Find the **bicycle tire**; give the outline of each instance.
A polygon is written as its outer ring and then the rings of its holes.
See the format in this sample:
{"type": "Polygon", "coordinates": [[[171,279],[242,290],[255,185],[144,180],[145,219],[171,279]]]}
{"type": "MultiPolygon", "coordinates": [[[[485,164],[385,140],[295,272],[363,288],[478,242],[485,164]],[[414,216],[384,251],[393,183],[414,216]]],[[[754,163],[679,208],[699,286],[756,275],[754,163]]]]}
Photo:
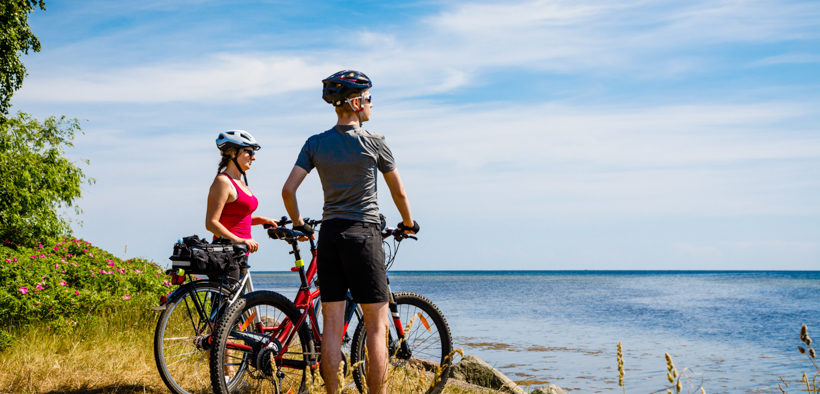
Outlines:
{"type": "Polygon", "coordinates": [[[216,319],[209,320],[215,303],[224,304],[230,296],[230,291],[224,287],[208,281],[197,281],[185,284],[172,294],[158,320],[154,335],[154,354],[158,370],[163,381],[172,392],[178,394],[189,394],[210,392],[209,353],[207,338],[212,333],[216,319]]]}
{"type": "MultiPolygon", "coordinates": [[[[393,319],[390,319],[392,328],[388,335],[390,360],[391,364],[397,368],[405,368],[409,366],[419,369],[432,371],[438,380],[431,383],[426,393],[440,393],[443,389],[449,376],[451,366],[452,338],[446,319],[436,305],[424,296],[410,292],[394,292],[393,296],[398,308],[399,316],[402,323],[406,325],[413,319],[413,323],[409,330],[405,329],[405,339],[412,357],[402,356],[397,351],[397,335],[394,331],[393,319]]],[[[351,348],[351,365],[356,366],[353,370],[353,377],[356,385],[360,392],[365,392],[366,382],[366,365],[365,354],[366,332],[363,322],[359,322],[354,333],[351,348]],[[365,362],[357,365],[361,361],[365,362]]],[[[387,391],[392,391],[389,386],[387,391]]]]}
{"type": "Polygon", "coordinates": [[[313,344],[305,324],[300,325],[289,343],[280,344],[275,338],[284,332],[291,333],[294,326],[282,323],[298,321],[301,314],[295,305],[281,294],[270,291],[256,291],[243,296],[228,308],[219,321],[212,346],[212,355],[210,362],[211,385],[214,393],[223,394],[239,391],[285,393],[308,393],[306,368],[311,364],[313,344]],[[250,346],[251,350],[241,350],[231,346],[250,346]],[[282,353],[271,352],[277,347],[283,349],[282,353]],[[276,356],[282,354],[281,358],[276,356]]]}

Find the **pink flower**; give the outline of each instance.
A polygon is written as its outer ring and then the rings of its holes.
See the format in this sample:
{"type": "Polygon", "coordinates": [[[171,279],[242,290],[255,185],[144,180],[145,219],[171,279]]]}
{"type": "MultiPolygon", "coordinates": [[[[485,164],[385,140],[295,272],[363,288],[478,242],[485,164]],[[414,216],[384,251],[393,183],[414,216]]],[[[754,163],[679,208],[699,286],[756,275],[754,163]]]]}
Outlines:
{"type": "Polygon", "coordinates": [[[139,274],[144,272],[143,271],[138,269],[135,269],[135,272],[139,274]]]}
{"type": "Polygon", "coordinates": [[[17,262],[18,261],[16,257],[13,257],[13,262],[17,262]]]}
{"type": "Polygon", "coordinates": [[[100,272],[100,274],[106,274],[106,271],[101,269],[100,272]]]}
{"type": "Polygon", "coordinates": [[[113,267],[115,266],[115,264],[112,260],[112,262],[110,262],[109,261],[108,266],[113,267]]]}
{"type": "Polygon", "coordinates": [[[168,280],[164,280],[163,283],[165,286],[169,286],[170,288],[171,284],[168,280]]]}
{"type": "Polygon", "coordinates": [[[31,255],[30,258],[35,259],[38,257],[35,255],[31,255]]]}
{"type": "Polygon", "coordinates": [[[43,258],[47,257],[44,255],[46,254],[42,254],[38,257],[43,258]]]}
{"type": "Polygon", "coordinates": [[[91,275],[92,277],[96,277],[96,274],[92,272],[91,275]]]}
{"type": "Polygon", "coordinates": [[[54,266],[56,270],[57,269],[59,268],[59,264],[55,264],[54,266]]]}
{"type": "Polygon", "coordinates": [[[94,257],[92,253],[88,253],[89,257],[94,257]]]}
{"type": "Polygon", "coordinates": [[[155,277],[159,278],[161,275],[159,274],[155,274],[155,277]]]}
{"type": "Polygon", "coordinates": [[[59,284],[64,287],[66,286],[67,282],[63,281],[62,280],[59,284]]]}
{"type": "Polygon", "coordinates": [[[41,284],[37,284],[36,287],[36,289],[41,290],[43,290],[44,289],[42,285],[41,284]]]}
{"type": "Polygon", "coordinates": [[[130,295],[127,294],[122,297],[125,300],[129,300],[131,299],[130,295]]]}
{"type": "Polygon", "coordinates": [[[75,295],[80,295],[80,292],[76,290],[74,291],[75,295]]]}
{"type": "Polygon", "coordinates": [[[21,287],[17,290],[19,291],[24,295],[28,292],[28,288],[26,287],[21,287]]]}
{"type": "Polygon", "coordinates": [[[38,248],[42,248],[43,246],[40,242],[38,245],[38,248]]]}
{"type": "Polygon", "coordinates": [[[55,251],[59,251],[59,246],[56,246],[52,249],[55,251]]]}
{"type": "Polygon", "coordinates": [[[68,252],[67,257],[72,257],[72,255],[73,254],[69,253],[68,252]]]}
{"type": "Polygon", "coordinates": [[[12,261],[11,260],[7,258],[6,260],[5,258],[5,262],[7,263],[11,263],[12,261]]]}
{"type": "Polygon", "coordinates": [[[38,300],[36,303],[35,301],[35,306],[39,306],[40,304],[40,303],[38,300]]]}

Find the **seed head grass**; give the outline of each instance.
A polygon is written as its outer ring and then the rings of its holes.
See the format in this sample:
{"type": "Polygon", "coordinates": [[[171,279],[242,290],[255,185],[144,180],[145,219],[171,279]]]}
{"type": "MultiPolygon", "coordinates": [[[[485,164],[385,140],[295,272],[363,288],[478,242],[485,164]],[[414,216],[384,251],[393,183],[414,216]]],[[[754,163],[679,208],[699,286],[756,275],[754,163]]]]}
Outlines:
{"type": "Polygon", "coordinates": [[[802,380],[806,387],[806,391],[812,394],[816,394],[820,393],[820,389],[817,384],[817,379],[820,374],[820,368],[817,363],[816,358],[815,349],[812,345],[813,341],[809,335],[807,325],[803,324],[800,330],[800,339],[806,347],[798,346],[798,351],[802,354],[807,354],[816,371],[810,380],[806,373],[803,373],[802,380]]]}

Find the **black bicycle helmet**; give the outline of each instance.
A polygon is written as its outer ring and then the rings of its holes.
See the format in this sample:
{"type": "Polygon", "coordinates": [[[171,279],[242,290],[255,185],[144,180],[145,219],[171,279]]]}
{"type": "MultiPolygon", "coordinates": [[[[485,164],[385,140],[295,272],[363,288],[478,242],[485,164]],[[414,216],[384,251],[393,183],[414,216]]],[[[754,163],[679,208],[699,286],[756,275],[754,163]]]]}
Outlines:
{"type": "Polygon", "coordinates": [[[344,70],[333,74],[322,81],[323,85],[323,91],[322,98],[328,103],[336,107],[341,106],[351,94],[358,93],[368,89],[372,87],[372,82],[365,74],[354,70],[344,70]]]}

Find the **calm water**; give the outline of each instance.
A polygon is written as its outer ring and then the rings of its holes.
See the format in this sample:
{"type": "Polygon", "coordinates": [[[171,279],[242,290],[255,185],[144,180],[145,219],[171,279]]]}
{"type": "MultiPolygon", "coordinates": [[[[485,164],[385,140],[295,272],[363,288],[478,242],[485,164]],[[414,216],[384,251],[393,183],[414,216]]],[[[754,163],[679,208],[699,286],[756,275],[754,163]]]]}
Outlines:
{"type": "MultiPolygon", "coordinates": [[[[708,393],[777,392],[781,377],[789,384],[787,391],[798,391],[801,373],[815,371],[806,356],[797,352],[800,324],[809,325],[809,334],[820,336],[820,272],[627,272],[556,271],[438,272],[390,272],[392,291],[406,290],[421,293],[435,302],[448,319],[456,347],[485,360],[518,382],[554,383],[571,392],[620,392],[617,382],[616,343],[623,342],[627,392],[646,393],[664,389],[666,382],[664,352],[670,353],[679,371],[687,369],[686,373],[697,386],[702,382],[708,393]]],[[[254,273],[256,288],[278,291],[292,298],[298,285],[297,274],[289,273],[254,273]]]]}

